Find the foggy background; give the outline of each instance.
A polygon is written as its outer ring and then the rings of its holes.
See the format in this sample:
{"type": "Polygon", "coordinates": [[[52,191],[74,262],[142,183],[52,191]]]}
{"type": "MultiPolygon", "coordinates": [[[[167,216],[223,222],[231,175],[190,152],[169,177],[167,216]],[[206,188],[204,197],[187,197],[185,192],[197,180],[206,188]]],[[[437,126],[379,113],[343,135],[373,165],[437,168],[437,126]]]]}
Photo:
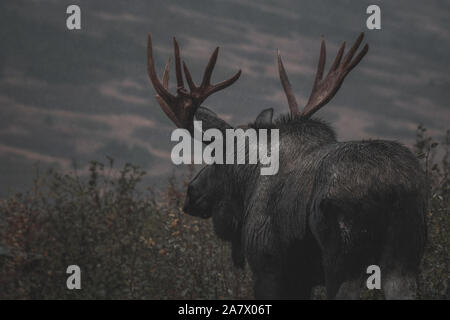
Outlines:
{"type": "MultiPolygon", "coordinates": [[[[94,160],[105,161],[105,156],[110,156],[120,163],[129,162],[140,165],[148,171],[147,185],[159,185],[175,170],[170,159],[170,134],[175,127],[160,109],[146,73],[146,39],[148,31],[152,33],[155,60],[160,75],[168,58],[173,56],[172,37],[176,36],[180,45],[182,58],[187,62],[195,81],[199,82],[210,55],[216,46],[221,47],[212,83],[226,79],[242,68],[243,74],[234,85],[209,97],[204,104],[235,125],[251,122],[262,108],[274,107],[276,114],[288,112],[287,103],[278,78],[275,55],[277,47],[281,51],[286,69],[300,105],[304,105],[309,96],[318,60],[321,35],[325,36],[327,47],[327,72],[341,42],[351,45],[362,30],[366,33],[365,42],[369,43],[369,53],[347,78],[335,98],[315,115],[331,123],[341,140],[376,138],[397,140],[410,146],[414,142],[416,126],[421,123],[437,138],[442,137],[450,122],[449,25],[450,5],[449,1],[258,1],[254,0],[210,1],[9,1],[1,0],[0,9],[0,196],[25,189],[31,185],[36,163],[42,168],[52,167],[67,171],[76,167],[80,175],[86,174],[88,162],[94,160]],[[82,30],[69,31],[66,27],[66,7],[74,3],[81,7],[82,30]],[[381,9],[381,30],[367,30],[366,25],[366,7],[377,3],[381,9]]],[[[171,64],[171,89],[174,93],[174,68],[171,64]]]]}

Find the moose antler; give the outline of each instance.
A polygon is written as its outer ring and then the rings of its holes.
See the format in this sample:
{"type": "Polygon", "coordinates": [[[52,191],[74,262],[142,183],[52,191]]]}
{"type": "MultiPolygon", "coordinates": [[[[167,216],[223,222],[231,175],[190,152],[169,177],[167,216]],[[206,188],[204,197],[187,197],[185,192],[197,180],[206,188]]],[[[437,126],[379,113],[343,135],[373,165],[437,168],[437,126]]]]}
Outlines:
{"type": "Polygon", "coordinates": [[[278,64],[280,80],[286,95],[291,114],[295,115],[299,114],[305,117],[309,117],[331,100],[339,89],[348,73],[361,61],[368,51],[368,45],[366,44],[356,57],[352,60],[354,55],[358,49],[364,37],[364,33],[361,33],[352,47],[348,52],[341,63],[341,59],[345,48],[345,42],[343,42],[331,67],[326,77],[323,80],[323,74],[325,66],[326,54],[325,40],[322,38],[319,62],[313,87],[308,103],[300,113],[298,109],[298,105],[294,95],[281,59],[280,53],[278,50],[278,64]]]}
{"type": "Polygon", "coordinates": [[[173,38],[177,87],[176,95],[172,95],[168,90],[169,70],[170,58],[167,63],[163,75],[163,82],[162,84],[156,75],[154,61],[152,54],[152,45],[151,36],[149,32],[148,37],[147,54],[148,74],[153,86],[157,93],[156,97],[161,107],[168,117],[174,122],[177,127],[185,128],[192,132],[193,128],[193,118],[195,113],[201,104],[208,96],[229,86],[235,82],[240,76],[241,70],[238,71],[234,76],[229,79],[214,85],[210,83],[212,73],[218,56],[219,46],[215,49],[205,69],[202,81],[200,86],[196,86],[185,63],[183,61],[183,67],[187,82],[190,89],[189,93],[185,90],[182,72],[179,46],[175,38],[173,38]]]}

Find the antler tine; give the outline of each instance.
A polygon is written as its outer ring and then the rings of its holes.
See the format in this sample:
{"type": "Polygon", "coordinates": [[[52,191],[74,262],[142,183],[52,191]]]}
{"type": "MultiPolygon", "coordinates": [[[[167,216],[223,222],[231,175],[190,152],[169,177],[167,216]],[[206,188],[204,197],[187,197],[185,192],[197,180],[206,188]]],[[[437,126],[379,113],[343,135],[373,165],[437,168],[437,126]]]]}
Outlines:
{"type": "Polygon", "coordinates": [[[180,123],[177,118],[175,114],[169,106],[166,101],[171,102],[176,98],[168,92],[169,69],[170,57],[167,63],[163,75],[163,83],[160,82],[156,74],[152,52],[152,46],[151,35],[149,32],[148,36],[147,49],[147,69],[149,77],[157,93],[156,98],[161,107],[168,117],[179,127],[180,123]]]}
{"type": "Polygon", "coordinates": [[[277,50],[277,58],[279,75],[281,83],[288,101],[289,108],[291,113],[291,115],[295,115],[299,113],[298,106],[295,96],[292,91],[292,88],[287,75],[281,58],[280,52],[281,51],[277,50]]]}
{"type": "Polygon", "coordinates": [[[235,75],[234,75],[230,78],[217,84],[213,85],[212,84],[206,94],[206,97],[231,85],[237,80],[238,80],[241,74],[241,70],[238,70],[235,75]]]}
{"type": "Polygon", "coordinates": [[[175,62],[176,74],[177,86],[177,90],[182,89],[184,89],[184,85],[182,73],[181,68],[181,62],[179,48],[178,44],[175,37],[173,37],[174,49],[175,62]]]}
{"type": "Polygon", "coordinates": [[[167,91],[168,87],[169,76],[170,62],[170,57],[167,62],[164,70],[162,80],[163,78],[163,86],[167,91]]]}
{"type": "Polygon", "coordinates": [[[183,67],[186,79],[188,83],[190,90],[193,91],[196,89],[196,86],[192,79],[192,77],[186,64],[183,60],[183,67]]]}
{"type": "Polygon", "coordinates": [[[216,48],[212,54],[205,69],[201,85],[201,87],[206,88],[209,86],[210,86],[210,82],[213,70],[215,66],[217,60],[219,49],[219,47],[216,47],[216,48]]]}
{"type": "Polygon", "coordinates": [[[325,66],[326,58],[326,47],[324,38],[322,36],[320,55],[318,65],[316,73],[316,77],[315,80],[314,85],[315,87],[318,83],[318,82],[322,80],[325,66]]]}
{"type": "Polygon", "coordinates": [[[213,70],[215,66],[217,59],[218,55],[219,47],[217,47],[212,54],[209,60],[204,72],[202,81],[200,86],[196,86],[193,80],[189,70],[185,62],[183,62],[183,65],[185,76],[194,99],[196,99],[197,103],[200,104],[209,96],[214,93],[223,89],[231,85],[239,78],[241,74],[241,70],[238,70],[238,72],[230,78],[217,84],[213,85],[210,83],[213,70]]]}
{"type": "Polygon", "coordinates": [[[364,33],[361,33],[358,37],[351,49],[348,52],[344,58],[343,63],[345,65],[347,65],[350,61],[360,45],[363,39],[364,35],[364,33]]]}
{"type": "Polygon", "coordinates": [[[213,53],[205,69],[201,86],[197,87],[193,81],[190,73],[185,63],[183,61],[183,67],[190,90],[188,93],[184,87],[184,83],[181,64],[180,51],[177,41],[175,37],[173,39],[175,62],[175,67],[177,86],[176,95],[170,94],[168,90],[169,70],[170,58],[167,63],[164,70],[161,83],[156,74],[153,56],[152,55],[152,46],[151,35],[149,32],[147,47],[147,69],[150,80],[157,93],[156,98],[161,107],[168,117],[179,127],[187,129],[192,133],[193,131],[193,122],[194,116],[201,103],[210,95],[215,92],[224,89],[236,81],[241,74],[240,70],[231,78],[215,85],[210,84],[211,77],[218,55],[218,47],[213,53]]]}
{"type": "MultiPolygon", "coordinates": [[[[177,126],[181,126],[181,124],[177,118],[175,114],[169,106],[159,94],[158,95],[157,93],[156,98],[161,107],[166,114],[177,126]]],[[[164,89],[168,89],[169,74],[170,64],[170,58],[169,58],[164,69],[162,80],[163,78],[163,80],[162,84],[164,89]]]]}
{"type": "Polygon", "coordinates": [[[342,56],[345,48],[346,42],[344,41],[341,46],[336,56],[335,60],[330,68],[329,73],[336,70],[339,65],[341,61],[342,56]]]}
{"type": "Polygon", "coordinates": [[[347,68],[349,70],[346,72],[350,72],[362,59],[367,53],[369,48],[370,47],[366,44],[361,51],[356,57],[353,61],[351,61],[347,68]]]}
{"type": "Polygon", "coordinates": [[[323,80],[322,78],[325,64],[326,49],[324,39],[322,39],[320,57],[316,77],[310,97],[307,104],[300,114],[305,117],[309,117],[333,98],[341,86],[346,76],[362,59],[368,51],[368,45],[366,44],[356,57],[354,60],[353,57],[360,45],[365,34],[361,32],[354,44],[345,56],[342,62],[341,61],[345,46],[345,41],[341,46],[327,76],[323,80]]]}
{"type": "Polygon", "coordinates": [[[149,77],[153,85],[159,96],[160,96],[164,99],[169,101],[173,101],[175,97],[170,94],[167,90],[160,82],[156,74],[153,56],[152,55],[152,44],[151,35],[149,32],[148,36],[147,49],[147,69],[149,77]]]}

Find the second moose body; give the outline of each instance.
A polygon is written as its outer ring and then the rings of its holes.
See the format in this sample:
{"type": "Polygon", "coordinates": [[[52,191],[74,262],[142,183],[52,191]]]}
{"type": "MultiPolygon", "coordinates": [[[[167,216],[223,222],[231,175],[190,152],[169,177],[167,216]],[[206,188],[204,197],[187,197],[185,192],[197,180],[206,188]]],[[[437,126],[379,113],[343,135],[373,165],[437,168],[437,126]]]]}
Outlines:
{"type": "MultiPolygon", "coordinates": [[[[235,264],[242,267],[248,261],[254,277],[254,293],[256,298],[310,298],[312,288],[319,284],[326,284],[328,298],[357,298],[363,275],[369,265],[375,264],[381,267],[384,293],[387,298],[415,298],[416,278],[426,239],[427,190],[425,177],[416,158],[407,148],[395,142],[379,140],[338,142],[334,132],[328,125],[310,116],[333,97],[352,68],[358,64],[368,50],[367,44],[353,60],[362,39],[362,34],[343,59],[344,44],[340,49],[328,75],[323,79],[325,60],[325,44],[323,40],[315,83],[308,104],[300,114],[279,54],[278,63],[281,81],[288,99],[291,114],[272,121],[273,109],[264,110],[249,127],[257,129],[279,129],[279,173],[274,176],[261,176],[259,165],[209,165],[203,168],[189,184],[184,209],[189,214],[205,218],[213,217],[216,235],[232,244],[232,257],[235,264]]],[[[218,51],[214,52],[206,69],[202,83],[199,87],[195,85],[185,64],[184,69],[191,93],[184,89],[178,45],[174,40],[177,83],[177,96],[168,93],[168,64],[164,72],[162,84],[157,78],[153,63],[151,40],[149,35],[148,57],[149,77],[158,94],[157,99],[163,109],[176,125],[193,131],[192,122],[195,117],[203,122],[205,128],[215,128],[223,131],[232,127],[208,109],[199,106],[209,94],[232,84],[239,77],[240,71],[232,78],[216,85],[209,84],[218,51]]]]}

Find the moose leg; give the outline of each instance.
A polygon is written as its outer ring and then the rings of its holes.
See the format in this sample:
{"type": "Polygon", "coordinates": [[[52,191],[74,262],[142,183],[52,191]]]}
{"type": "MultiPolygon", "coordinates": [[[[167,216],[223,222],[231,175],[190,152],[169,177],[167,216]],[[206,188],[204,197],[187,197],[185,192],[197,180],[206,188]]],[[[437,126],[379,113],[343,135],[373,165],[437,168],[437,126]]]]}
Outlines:
{"type": "Polygon", "coordinates": [[[412,300],[416,298],[417,285],[416,278],[413,274],[401,274],[401,272],[393,271],[382,277],[382,285],[385,297],[388,300],[412,300]]]}
{"type": "Polygon", "coordinates": [[[360,296],[361,282],[361,278],[357,278],[357,279],[346,281],[341,284],[339,289],[335,297],[336,300],[359,300],[360,296]]]}
{"type": "Polygon", "coordinates": [[[311,299],[311,293],[312,289],[316,282],[314,271],[305,264],[302,265],[294,264],[291,265],[283,271],[282,289],[283,289],[283,299],[287,299],[292,300],[296,299],[303,300],[307,300],[311,299]]]}
{"type": "Polygon", "coordinates": [[[305,281],[299,281],[295,278],[289,279],[285,277],[282,277],[281,273],[259,273],[254,278],[254,293],[255,299],[300,299],[304,300],[311,298],[312,283],[305,281]]]}
{"type": "Polygon", "coordinates": [[[360,257],[357,252],[341,252],[342,245],[334,247],[330,245],[328,248],[324,249],[323,256],[324,263],[325,281],[328,299],[349,300],[354,300],[359,299],[363,274],[360,261],[360,257]]]}
{"type": "Polygon", "coordinates": [[[341,285],[343,281],[342,280],[339,276],[339,272],[331,266],[325,266],[325,283],[327,295],[327,299],[334,299],[336,296],[341,285]]]}
{"type": "Polygon", "coordinates": [[[283,292],[281,275],[277,273],[269,272],[262,272],[260,273],[254,274],[254,293],[255,299],[279,299],[283,298],[282,293],[283,292]]]}
{"type": "Polygon", "coordinates": [[[254,249],[253,253],[247,256],[249,265],[253,273],[254,287],[254,295],[256,299],[283,299],[285,289],[283,285],[283,268],[281,262],[280,264],[281,259],[279,255],[263,253],[258,252],[254,249]]]}
{"type": "Polygon", "coordinates": [[[284,292],[285,292],[284,298],[289,299],[300,299],[302,300],[311,299],[312,290],[315,285],[323,283],[323,270],[320,250],[312,236],[308,233],[306,237],[301,241],[294,243],[287,253],[287,261],[283,273],[284,292]]]}
{"type": "Polygon", "coordinates": [[[330,228],[330,232],[322,238],[324,243],[322,252],[323,258],[323,265],[325,277],[325,283],[327,291],[327,299],[353,299],[359,295],[360,274],[355,266],[355,262],[358,260],[356,256],[347,252],[344,253],[343,246],[340,240],[339,234],[333,232],[334,230],[330,228]]]}
{"type": "Polygon", "coordinates": [[[300,299],[305,300],[311,298],[311,292],[313,287],[317,282],[316,276],[310,265],[306,263],[300,265],[296,264],[285,265],[282,267],[273,265],[271,269],[267,269],[268,263],[265,269],[254,272],[254,293],[256,299],[300,299]]]}
{"type": "Polygon", "coordinates": [[[313,286],[313,282],[309,279],[307,279],[307,275],[303,276],[299,279],[294,278],[290,279],[284,279],[284,290],[285,294],[282,298],[291,300],[292,299],[307,300],[311,299],[311,294],[313,286]]]}
{"type": "Polygon", "coordinates": [[[331,270],[325,268],[326,279],[327,299],[346,300],[358,300],[360,296],[361,287],[362,279],[360,275],[355,273],[352,277],[348,274],[344,278],[345,272],[344,268],[338,268],[328,267],[333,269],[331,270]]]}

